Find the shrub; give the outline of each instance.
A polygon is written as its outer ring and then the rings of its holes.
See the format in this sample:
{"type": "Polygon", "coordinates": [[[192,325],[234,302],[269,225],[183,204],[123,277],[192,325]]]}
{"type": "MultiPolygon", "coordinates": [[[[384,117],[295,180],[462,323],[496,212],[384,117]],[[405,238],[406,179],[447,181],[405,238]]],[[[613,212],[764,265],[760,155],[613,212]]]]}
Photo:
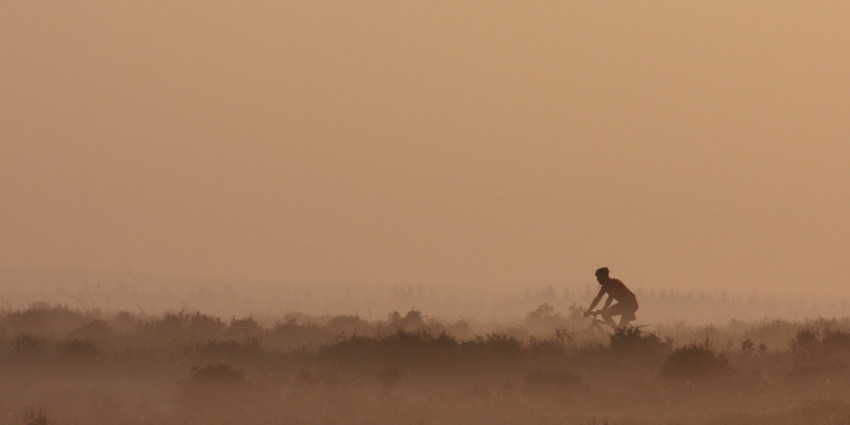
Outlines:
{"type": "Polygon", "coordinates": [[[238,319],[232,319],[227,332],[239,335],[257,336],[261,334],[263,330],[256,320],[250,317],[246,318],[238,319]]]}
{"type": "Polygon", "coordinates": [[[768,349],[786,349],[788,344],[799,330],[799,324],[792,323],[782,320],[768,320],[754,326],[746,332],[746,338],[754,342],[758,340],[760,346],[764,345],[764,352],[768,349]]]}
{"type": "Polygon", "coordinates": [[[497,362],[512,361],[518,359],[523,353],[523,344],[516,338],[509,335],[498,333],[491,333],[484,337],[478,336],[472,340],[461,344],[461,349],[474,357],[478,361],[483,362],[490,361],[497,362]]]}
{"type": "Polygon", "coordinates": [[[319,384],[320,380],[315,374],[308,370],[302,368],[295,374],[294,379],[294,383],[295,387],[299,390],[310,390],[314,388],[319,384]]]}
{"type": "Polygon", "coordinates": [[[249,405],[258,395],[248,382],[243,372],[225,364],[217,364],[193,369],[192,373],[184,382],[178,395],[177,405],[187,412],[207,416],[225,413],[241,415],[249,405]]]}
{"type": "Polygon", "coordinates": [[[252,355],[261,352],[262,342],[259,338],[253,337],[246,337],[243,341],[227,340],[212,340],[198,344],[194,347],[198,352],[206,355],[215,356],[236,357],[240,355],[252,355]]]}
{"type": "Polygon", "coordinates": [[[388,391],[396,387],[402,378],[402,372],[398,368],[394,367],[390,367],[385,369],[378,373],[377,378],[379,384],[381,388],[388,391]]]}
{"type": "Polygon", "coordinates": [[[60,353],[65,357],[75,360],[93,360],[98,354],[97,348],[94,342],[90,340],[74,339],[73,339],[60,343],[59,348],[60,353]]]}
{"type": "Polygon", "coordinates": [[[100,319],[96,319],[86,323],[75,330],[71,334],[74,338],[105,340],[109,338],[111,332],[105,321],[100,319]]]}
{"type": "Polygon", "coordinates": [[[371,369],[378,365],[385,367],[398,367],[405,370],[414,370],[419,372],[449,367],[455,364],[459,347],[457,340],[444,333],[436,335],[424,331],[410,332],[399,330],[392,333],[379,335],[374,337],[351,336],[321,347],[318,349],[319,357],[336,365],[354,365],[371,369]]]}
{"type": "Polygon", "coordinates": [[[43,338],[27,333],[23,333],[15,336],[12,342],[12,349],[17,352],[22,353],[30,353],[42,349],[45,345],[45,341],[43,338]]]}
{"type": "Polygon", "coordinates": [[[532,334],[539,335],[550,332],[554,328],[566,326],[568,320],[559,313],[555,311],[554,307],[548,303],[544,303],[534,310],[527,314],[522,323],[532,334]]]}
{"type": "Polygon", "coordinates": [[[675,349],[668,357],[659,374],[660,378],[669,380],[695,382],[709,380],[731,376],[734,372],[725,354],[714,352],[710,346],[710,341],[706,340],[699,343],[695,342],[675,349]]]}
{"type": "Polygon", "coordinates": [[[43,410],[39,409],[38,410],[32,407],[30,407],[24,410],[23,417],[24,425],[51,425],[53,422],[49,420],[47,416],[43,410]]]}
{"type": "Polygon", "coordinates": [[[531,337],[526,347],[529,357],[536,361],[540,361],[548,359],[563,359],[567,352],[566,346],[563,342],[556,338],[536,339],[538,338],[531,337]]]}
{"type": "Polygon", "coordinates": [[[207,315],[197,312],[189,318],[188,325],[193,334],[200,335],[206,337],[214,337],[222,335],[225,329],[225,325],[220,318],[207,315]]]}
{"type": "Polygon", "coordinates": [[[201,368],[193,368],[193,372],[185,383],[186,387],[198,387],[221,386],[228,387],[245,385],[247,382],[243,372],[237,370],[230,365],[218,364],[220,365],[211,365],[201,368]]]}
{"type": "Polygon", "coordinates": [[[797,333],[791,343],[791,351],[794,357],[794,365],[790,374],[797,376],[820,376],[829,377],[838,372],[846,372],[847,366],[845,359],[850,352],[850,335],[840,330],[830,329],[820,331],[810,328],[804,328],[797,333]]]}
{"type": "Polygon", "coordinates": [[[280,348],[287,349],[294,349],[308,347],[316,347],[323,344],[327,344],[334,340],[338,335],[326,327],[319,326],[314,323],[300,323],[295,319],[291,319],[285,322],[276,324],[270,334],[271,338],[268,342],[280,348]]]}
{"type": "Polygon", "coordinates": [[[336,333],[342,333],[354,335],[358,335],[371,334],[373,329],[369,323],[358,316],[340,315],[330,319],[327,325],[328,328],[336,333]]]}
{"type": "Polygon", "coordinates": [[[388,324],[390,327],[401,331],[412,332],[423,329],[426,327],[424,315],[419,310],[412,309],[403,317],[397,312],[391,313],[388,318],[388,324]]]}
{"type": "Polygon", "coordinates": [[[556,394],[583,389],[585,386],[580,376],[569,372],[552,370],[533,370],[526,375],[524,380],[525,388],[529,392],[541,394],[556,394]]]}
{"type": "Polygon", "coordinates": [[[644,333],[639,328],[628,326],[624,328],[617,328],[610,337],[610,349],[616,354],[622,354],[635,355],[641,357],[651,357],[668,353],[670,350],[670,342],[661,340],[659,336],[653,333],[644,333]]]}
{"type": "Polygon", "coordinates": [[[119,331],[124,332],[130,332],[135,330],[139,328],[139,319],[131,313],[126,311],[120,311],[111,318],[110,323],[113,326],[119,331]]]}
{"type": "Polygon", "coordinates": [[[189,317],[186,312],[181,311],[176,313],[169,312],[164,314],[161,318],[140,324],[140,327],[155,337],[167,339],[175,339],[179,337],[185,337],[185,327],[189,317]]]}
{"type": "Polygon", "coordinates": [[[48,335],[65,335],[74,329],[85,323],[87,319],[82,313],[70,309],[66,306],[52,306],[46,303],[33,303],[30,307],[25,310],[12,312],[7,315],[5,319],[5,323],[9,330],[19,333],[24,333],[48,335]]]}
{"type": "Polygon", "coordinates": [[[466,319],[457,319],[452,323],[447,325],[445,329],[447,334],[457,339],[466,339],[470,338],[473,334],[473,332],[470,320],[466,319]]]}

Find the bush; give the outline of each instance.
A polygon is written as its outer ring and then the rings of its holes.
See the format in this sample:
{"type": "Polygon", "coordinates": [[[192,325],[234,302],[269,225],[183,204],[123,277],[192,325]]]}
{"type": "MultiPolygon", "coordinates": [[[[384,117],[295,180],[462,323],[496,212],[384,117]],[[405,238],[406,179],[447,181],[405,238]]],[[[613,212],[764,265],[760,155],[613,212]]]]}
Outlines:
{"type": "Polygon", "coordinates": [[[383,370],[377,374],[377,379],[380,386],[384,390],[388,391],[396,387],[401,380],[403,375],[399,369],[395,367],[390,367],[383,370]]]}
{"type": "Polygon", "coordinates": [[[725,354],[715,352],[711,349],[709,340],[699,343],[695,342],[676,349],[669,355],[660,372],[659,377],[666,380],[695,382],[720,379],[726,377],[732,376],[734,372],[725,354]]]}
{"type": "Polygon", "coordinates": [[[352,336],[331,344],[321,347],[319,351],[322,356],[335,361],[349,363],[376,363],[394,365],[418,365],[429,364],[434,365],[439,356],[449,355],[457,349],[458,344],[455,339],[445,334],[434,335],[424,331],[410,332],[399,330],[393,333],[370,337],[352,336]]]}
{"type": "Polygon", "coordinates": [[[270,333],[269,344],[282,349],[299,349],[307,347],[317,347],[331,342],[339,335],[326,327],[319,326],[314,323],[299,323],[297,319],[290,319],[285,322],[276,324],[270,333]]]}
{"type": "Polygon", "coordinates": [[[653,333],[645,333],[636,327],[628,326],[624,328],[617,328],[610,337],[610,347],[612,351],[618,354],[629,354],[646,355],[663,354],[670,351],[670,342],[661,340],[659,336],[653,333]]]}
{"type": "Polygon", "coordinates": [[[794,358],[794,365],[791,371],[791,376],[826,377],[833,376],[837,373],[844,373],[847,369],[847,364],[845,359],[850,353],[850,334],[839,330],[831,329],[820,331],[810,328],[806,328],[799,331],[795,336],[790,345],[794,358]]]}
{"type": "Polygon", "coordinates": [[[261,352],[262,348],[262,342],[259,338],[253,337],[246,337],[243,341],[227,340],[211,340],[204,343],[197,344],[194,348],[200,353],[213,356],[225,356],[236,357],[240,355],[252,355],[261,352]]]}
{"type": "Polygon", "coordinates": [[[207,315],[197,312],[189,318],[188,325],[193,334],[209,338],[213,338],[223,335],[226,326],[220,318],[207,315]]]}
{"type": "Polygon", "coordinates": [[[74,329],[86,323],[87,319],[82,313],[72,310],[65,306],[54,306],[44,303],[33,303],[30,307],[25,310],[12,312],[5,316],[5,324],[8,329],[16,333],[24,333],[57,336],[63,336],[69,333],[74,329]]]}
{"type": "Polygon", "coordinates": [[[556,338],[538,339],[531,336],[526,349],[530,358],[536,361],[555,360],[563,359],[567,353],[567,347],[563,342],[556,338]]]}
{"type": "Polygon", "coordinates": [[[426,326],[425,317],[420,311],[413,309],[409,310],[404,317],[399,314],[401,313],[395,312],[391,313],[388,318],[388,326],[397,330],[408,332],[413,332],[424,329],[426,326]]]}
{"type": "Polygon", "coordinates": [[[478,336],[473,340],[465,342],[460,345],[462,352],[471,357],[476,363],[483,364],[489,363],[494,364],[503,364],[517,361],[524,354],[524,348],[522,343],[516,338],[509,335],[498,333],[487,334],[485,337],[478,336]]]}
{"type": "Polygon", "coordinates": [[[193,368],[193,372],[187,380],[185,384],[186,387],[203,387],[218,386],[227,387],[242,386],[247,383],[243,372],[235,369],[230,365],[218,364],[220,365],[211,365],[201,368],[193,368]]]}
{"type": "Polygon", "coordinates": [[[167,340],[183,339],[188,335],[185,331],[189,317],[186,312],[181,311],[176,313],[169,312],[164,314],[161,318],[140,324],[141,329],[147,332],[151,337],[167,340]]]}
{"type": "Polygon", "coordinates": [[[340,333],[352,335],[367,335],[372,333],[373,329],[369,323],[358,316],[340,315],[332,318],[328,322],[327,327],[336,333],[340,333]]]}
{"type": "Polygon", "coordinates": [[[578,375],[563,371],[547,370],[533,370],[526,375],[524,381],[525,389],[530,392],[540,394],[557,394],[584,389],[586,387],[582,380],[582,378],[578,375]]]}
{"type": "Polygon", "coordinates": [[[12,349],[17,352],[27,354],[40,350],[45,347],[45,341],[43,338],[27,333],[23,333],[15,336],[12,342],[12,349]]]}
{"type": "Polygon", "coordinates": [[[60,353],[65,357],[70,359],[79,361],[84,360],[94,360],[98,353],[97,347],[94,342],[90,340],[73,339],[64,342],[59,345],[60,353]]]}
{"type": "Polygon", "coordinates": [[[193,368],[193,372],[183,384],[179,396],[178,404],[184,408],[196,409],[201,408],[214,411],[219,410],[233,410],[238,408],[249,387],[248,383],[243,372],[237,370],[229,365],[219,364],[206,366],[201,368],[193,368]]]}
{"type": "Polygon", "coordinates": [[[262,327],[253,318],[249,317],[250,318],[236,319],[232,319],[227,330],[229,334],[237,336],[258,336],[262,335],[263,331],[262,327]]]}
{"type": "Polygon", "coordinates": [[[71,333],[72,337],[83,339],[88,339],[107,340],[111,336],[111,332],[106,322],[100,319],[96,319],[88,322],[75,330],[71,333]]]}
{"type": "Polygon", "coordinates": [[[38,410],[32,407],[28,407],[24,412],[23,417],[24,425],[51,425],[53,422],[49,420],[47,416],[43,410],[39,409],[38,410]]]}

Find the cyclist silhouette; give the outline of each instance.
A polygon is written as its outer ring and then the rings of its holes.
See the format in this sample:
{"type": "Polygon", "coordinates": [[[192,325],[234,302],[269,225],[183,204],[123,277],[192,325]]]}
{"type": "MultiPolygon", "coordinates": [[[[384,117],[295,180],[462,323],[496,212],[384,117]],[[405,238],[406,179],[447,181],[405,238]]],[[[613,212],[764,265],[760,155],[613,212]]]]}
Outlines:
{"type": "Polygon", "coordinates": [[[590,306],[584,313],[585,317],[594,314],[593,309],[599,302],[604,294],[608,293],[608,297],[602,309],[597,312],[602,314],[603,320],[613,328],[623,328],[636,318],[635,313],[638,308],[638,304],[635,294],[628,289],[621,281],[610,277],[608,268],[604,267],[597,270],[595,274],[597,280],[601,287],[599,292],[592,302],[590,306]],[[612,316],[620,316],[620,322],[618,326],[614,321],[612,316]],[[613,301],[617,301],[615,305],[611,305],[613,301]]]}

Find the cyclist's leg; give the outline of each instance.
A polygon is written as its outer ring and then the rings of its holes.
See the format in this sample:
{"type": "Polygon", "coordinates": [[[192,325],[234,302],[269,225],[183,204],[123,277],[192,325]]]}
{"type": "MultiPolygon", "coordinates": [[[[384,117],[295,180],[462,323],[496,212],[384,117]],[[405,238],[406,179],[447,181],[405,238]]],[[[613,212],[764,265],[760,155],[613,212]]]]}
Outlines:
{"type": "Polygon", "coordinates": [[[630,322],[636,319],[635,313],[638,308],[637,301],[627,301],[625,302],[618,303],[618,308],[617,312],[621,314],[620,322],[619,327],[623,328],[629,325],[630,322]]]}
{"type": "Polygon", "coordinates": [[[621,308],[621,303],[617,303],[604,310],[602,310],[601,314],[603,319],[607,324],[613,328],[617,327],[616,323],[611,316],[615,316],[623,314],[619,311],[621,308]]]}

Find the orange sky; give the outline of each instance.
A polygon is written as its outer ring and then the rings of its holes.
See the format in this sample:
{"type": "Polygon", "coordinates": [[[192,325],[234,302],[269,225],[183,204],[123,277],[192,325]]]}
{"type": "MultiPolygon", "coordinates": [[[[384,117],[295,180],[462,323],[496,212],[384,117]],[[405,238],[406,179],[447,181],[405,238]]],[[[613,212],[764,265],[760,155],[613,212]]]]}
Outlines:
{"type": "Polygon", "coordinates": [[[161,1],[99,2],[2,2],[0,10],[0,267],[80,268],[310,282],[482,285],[588,285],[597,266],[609,265],[613,275],[636,287],[850,293],[845,268],[850,250],[850,25],[850,2],[530,2],[161,1]]]}

